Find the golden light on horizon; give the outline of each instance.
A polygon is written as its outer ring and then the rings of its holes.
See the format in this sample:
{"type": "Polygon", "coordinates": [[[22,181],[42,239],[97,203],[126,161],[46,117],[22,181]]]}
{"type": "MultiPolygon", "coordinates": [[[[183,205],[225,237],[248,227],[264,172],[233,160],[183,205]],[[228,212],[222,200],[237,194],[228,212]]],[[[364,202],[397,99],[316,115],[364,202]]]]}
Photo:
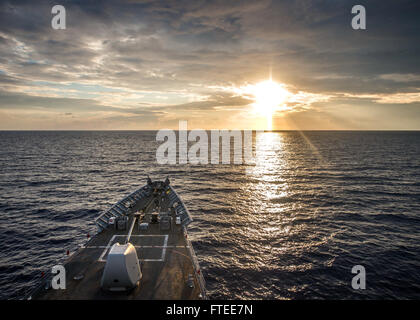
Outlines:
{"type": "Polygon", "coordinates": [[[259,130],[272,130],[278,128],[273,128],[273,119],[275,116],[283,119],[278,119],[281,126],[289,128],[289,124],[285,124],[285,116],[293,112],[299,112],[310,109],[312,104],[320,102],[328,102],[332,96],[326,94],[306,92],[285,83],[273,81],[271,76],[266,80],[261,81],[252,84],[248,83],[244,85],[236,87],[215,87],[218,89],[233,93],[235,96],[242,97],[249,101],[246,117],[251,120],[254,126],[259,130]]]}
{"type": "Polygon", "coordinates": [[[266,117],[267,121],[267,129],[272,131],[272,121],[273,115],[276,111],[281,110],[283,105],[290,93],[286,90],[284,86],[276,82],[269,79],[248,87],[249,92],[254,96],[255,100],[253,106],[256,112],[266,117]]]}

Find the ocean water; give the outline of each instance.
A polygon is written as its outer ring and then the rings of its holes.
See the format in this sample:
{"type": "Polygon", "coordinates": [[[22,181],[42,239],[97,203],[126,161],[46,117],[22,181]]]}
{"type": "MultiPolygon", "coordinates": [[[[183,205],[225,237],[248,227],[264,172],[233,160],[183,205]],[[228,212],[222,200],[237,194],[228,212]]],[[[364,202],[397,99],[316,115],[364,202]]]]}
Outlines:
{"type": "Polygon", "coordinates": [[[155,141],[156,132],[0,132],[0,299],[20,299],[40,280],[41,273],[65,258],[67,250],[73,250],[87,241],[87,235],[95,233],[94,219],[115,202],[144,184],[147,174],[156,179],[168,176],[189,209],[194,221],[188,229],[206,281],[209,298],[218,299],[420,299],[420,132],[268,132],[256,137],[262,147],[256,156],[256,165],[158,165],[154,157],[159,143],[155,141]],[[366,270],[366,290],[354,290],[351,285],[353,265],[363,265],[366,270]]]}

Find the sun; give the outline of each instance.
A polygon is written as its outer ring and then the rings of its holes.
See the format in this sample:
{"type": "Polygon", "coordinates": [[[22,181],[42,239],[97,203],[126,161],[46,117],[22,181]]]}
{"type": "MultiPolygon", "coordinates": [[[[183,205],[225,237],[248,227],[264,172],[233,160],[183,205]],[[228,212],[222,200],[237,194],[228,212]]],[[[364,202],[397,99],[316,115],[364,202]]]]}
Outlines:
{"type": "Polygon", "coordinates": [[[255,98],[255,101],[254,105],[257,111],[265,115],[269,114],[273,114],[280,106],[284,102],[288,92],[283,86],[271,80],[266,80],[255,85],[252,91],[255,98]]]}
{"type": "Polygon", "coordinates": [[[270,80],[263,81],[255,85],[250,88],[251,94],[254,96],[255,102],[253,105],[256,111],[267,118],[267,129],[272,130],[272,119],[273,115],[277,110],[281,110],[287,97],[290,93],[280,84],[275,82],[270,79],[270,80]]]}
{"type": "Polygon", "coordinates": [[[273,117],[276,112],[289,110],[291,108],[286,104],[293,100],[294,94],[287,90],[287,85],[273,81],[270,75],[270,78],[255,84],[248,84],[232,90],[237,94],[253,101],[251,105],[254,109],[252,113],[253,116],[257,115],[258,119],[254,119],[257,123],[265,118],[267,123],[266,128],[268,130],[272,130],[272,121],[273,117]]]}

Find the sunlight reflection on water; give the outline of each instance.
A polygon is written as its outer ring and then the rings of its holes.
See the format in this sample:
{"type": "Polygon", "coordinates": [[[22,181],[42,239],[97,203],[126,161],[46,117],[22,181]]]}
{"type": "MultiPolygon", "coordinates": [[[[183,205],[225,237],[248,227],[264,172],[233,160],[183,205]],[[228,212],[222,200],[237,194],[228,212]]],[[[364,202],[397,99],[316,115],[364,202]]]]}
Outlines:
{"type": "Polygon", "coordinates": [[[0,241],[2,245],[0,260],[0,275],[1,297],[19,297],[33,282],[35,277],[64,252],[62,248],[73,247],[85,242],[87,233],[95,230],[94,219],[104,210],[145,183],[146,173],[153,178],[170,177],[171,183],[184,200],[194,220],[188,229],[205,277],[210,298],[272,299],[321,298],[420,298],[420,276],[418,263],[420,236],[417,230],[419,223],[420,133],[370,132],[267,132],[258,135],[256,165],[156,165],[155,153],[157,146],[155,132],[2,132],[0,142],[0,220],[0,241]],[[366,292],[355,292],[350,286],[351,266],[362,263],[368,270],[377,270],[369,277],[371,285],[366,292]]]}

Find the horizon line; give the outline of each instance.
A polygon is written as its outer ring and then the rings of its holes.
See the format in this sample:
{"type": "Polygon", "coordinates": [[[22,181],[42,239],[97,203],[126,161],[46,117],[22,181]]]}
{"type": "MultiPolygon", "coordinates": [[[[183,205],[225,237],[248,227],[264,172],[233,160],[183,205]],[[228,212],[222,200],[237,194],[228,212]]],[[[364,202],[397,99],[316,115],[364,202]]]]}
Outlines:
{"type": "MultiPolygon", "coordinates": [[[[275,132],[303,132],[307,131],[328,132],[390,132],[415,132],[420,131],[420,129],[285,129],[271,130],[249,129],[223,129],[189,129],[185,131],[198,130],[202,130],[206,131],[217,130],[221,131],[225,130],[234,131],[252,131],[275,132]]],[[[166,128],[164,129],[0,129],[0,132],[62,132],[150,132],[162,130],[182,131],[183,130],[166,128]]]]}

